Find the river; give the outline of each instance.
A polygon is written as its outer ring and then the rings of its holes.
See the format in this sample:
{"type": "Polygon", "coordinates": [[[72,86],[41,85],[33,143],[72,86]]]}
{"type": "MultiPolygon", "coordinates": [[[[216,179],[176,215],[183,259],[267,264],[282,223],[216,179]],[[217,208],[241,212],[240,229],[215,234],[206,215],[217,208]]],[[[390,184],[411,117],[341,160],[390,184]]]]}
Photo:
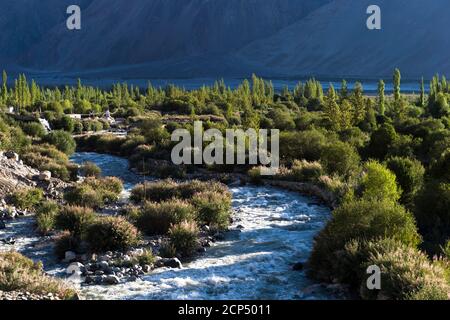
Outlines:
{"type": "MultiPolygon", "coordinates": [[[[266,299],[329,299],[333,296],[326,290],[307,290],[314,284],[306,275],[304,271],[292,271],[292,265],[300,261],[305,261],[311,252],[314,235],[323,227],[330,214],[329,209],[320,205],[312,198],[302,196],[296,193],[270,187],[252,186],[240,186],[230,188],[233,195],[234,221],[225,240],[215,244],[193,262],[185,264],[183,269],[159,269],[137,281],[109,287],[103,286],[83,286],[81,290],[83,297],[90,299],[249,299],[255,300],[266,299]]],[[[127,191],[143,179],[129,170],[127,159],[94,153],[76,153],[71,160],[77,163],[92,161],[101,168],[104,175],[122,178],[127,191]]]]}

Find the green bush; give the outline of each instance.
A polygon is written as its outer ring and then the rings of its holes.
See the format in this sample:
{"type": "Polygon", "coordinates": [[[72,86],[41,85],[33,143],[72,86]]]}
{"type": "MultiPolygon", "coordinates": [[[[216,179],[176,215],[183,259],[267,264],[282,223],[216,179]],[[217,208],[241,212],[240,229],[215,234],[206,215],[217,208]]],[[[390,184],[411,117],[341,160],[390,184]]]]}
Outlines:
{"type": "Polygon", "coordinates": [[[48,234],[54,229],[55,225],[56,214],[57,215],[59,211],[59,206],[56,202],[50,201],[46,201],[41,203],[37,209],[36,216],[36,220],[37,228],[38,232],[44,235],[48,234]]]}
{"type": "Polygon", "coordinates": [[[110,202],[117,201],[123,189],[123,185],[120,179],[113,177],[109,177],[97,179],[92,177],[88,177],[80,184],[74,187],[65,193],[64,198],[69,204],[96,208],[110,202]]]}
{"type": "Polygon", "coordinates": [[[31,189],[27,189],[18,191],[12,194],[11,199],[12,203],[18,208],[24,210],[31,210],[33,209],[42,201],[43,197],[43,193],[42,189],[37,188],[33,188],[31,189]]]}
{"type": "Polygon", "coordinates": [[[135,227],[125,219],[121,217],[103,217],[98,219],[87,228],[86,236],[86,240],[92,250],[96,252],[102,252],[110,250],[125,250],[138,243],[139,233],[135,227]]]}
{"type": "Polygon", "coordinates": [[[160,180],[162,181],[150,182],[146,182],[142,184],[137,185],[132,189],[130,199],[135,202],[140,202],[145,200],[158,202],[168,200],[174,198],[178,196],[177,189],[177,185],[174,181],[170,180],[160,180]]]}
{"type": "Polygon", "coordinates": [[[139,230],[148,235],[157,235],[166,234],[172,224],[176,224],[186,220],[193,220],[195,213],[194,207],[185,201],[177,200],[166,201],[168,202],[154,203],[146,202],[136,219],[136,224],[139,230]]]}
{"type": "Polygon", "coordinates": [[[70,155],[74,153],[76,146],[76,144],[70,133],[63,131],[51,131],[46,137],[45,135],[44,141],[55,146],[57,149],[63,152],[68,155],[70,155]]]}
{"type": "Polygon", "coordinates": [[[39,294],[46,295],[51,293],[63,299],[71,299],[75,297],[76,291],[69,287],[62,281],[45,275],[41,263],[36,263],[19,253],[13,252],[7,253],[0,253],[0,291],[14,291],[29,292],[35,294],[39,294]]]}
{"type": "Polygon", "coordinates": [[[403,192],[399,202],[406,204],[411,204],[419,191],[422,188],[424,180],[425,169],[419,161],[414,159],[397,157],[392,157],[387,160],[386,164],[388,169],[392,171],[396,175],[397,181],[401,188],[403,192]]]}
{"type": "Polygon", "coordinates": [[[88,177],[93,177],[97,178],[101,176],[101,170],[95,163],[91,162],[84,162],[81,167],[81,172],[83,176],[88,177]]]}
{"type": "Polygon", "coordinates": [[[337,141],[327,145],[323,148],[321,157],[321,161],[329,174],[337,174],[343,176],[348,176],[355,172],[359,165],[360,159],[359,155],[353,147],[348,144],[343,142],[337,141]]]}
{"type": "Polygon", "coordinates": [[[420,299],[447,300],[449,287],[446,282],[444,271],[438,266],[430,262],[425,254],[416,249],[401,243],[393,245],[388,245],[384,242],[373,243],[367,250],[369,254],[368,259],[364,266],[376,265],[380,267],[381,271],[381,291],[369,291],[365,285],[361,285],[361,293],[363,298],[370,299],[420,299]]]}
{"type": "Polygon", "coordinates": [[[143,253],[140,254],[135,257],[137,261],[140,266],[149,265],[153,265],[153,264],[155,261],[155,257],[152,252],[151,250],[144,250],[143,253]]]}
{"type": "Polygon", "coordinates": [[[220,229],[226,229],[229,225],[231,209],[231,195],[228,193],[220,193],[212,191],[206,191],[195,194],[192,199],[192,204],[196,207],[197,211],[197,219],[199,223],[208,225],[216,227],[220,229]]]}
{"type": "Polygon", "coordinates": [[[398,188],[395,174],[383,165],[375,161],[369,161],[365,166],[365,174],[361,182],[361,186],[363,190],[363,197],[366,199],[370,199],[381,200],[385,199],[390,200],[395,202],[399,200],[401,195],[402,190],[398,188]]]}
{"type": "Polygon", "coordinates": [[[60,230],[65,230],[70,231],[73,235],[77,237],[81,237],[87,229],[89,225],[93,222],[95,218],[95,214],[93,210],[89,208],[84,207],[70,206],[64,206],[56,217],[55,222],[55,226],[60,230]]]}
{"type": "Polygon", "coordinates": [[[73,205],[81,206],[85,207],[96,208],[100,207],[103,203],[102,194],[98,190],[94,190],[91,186],[85,184],[81,184],[72,188],[64,194],[64,198],[68,204],[73,205]]]}
{"type": "Polygon", "coordinates": [[[158,202],[176,198],[184,200],[189,200],[197,193],[208,191],[213,191],[221,193],[228,193],[228,189],[224,184],[210,181],[208,182],[203,182],[196,180],[181,183],[177,183],[170,179],[153,182],[148,182],[139,185],[134,188],[131,193],[130,199],[135,202],[140,202],[144,200],[158,202]]]}
{"type": "Polygon", "coordinates": [[[293,180],[302,182],[307,181],[314,181],[323,175],[323,170],[322,165],[318,162],[309,162],[305,160],[295,160],[292,165],[290,172],[293,180]]]}
{"type": "Polygon", "coordinates": [[[188,257],[192,255],[199,246],[198,241],[198,235],[199,231],[197,225],[193,222],[189,222],[185,221],[178,224],[172,226],[169,231],[170,243],[173,247],[177,253],[183,257],[188,257]]]}
{"type": "Polygon", "coordinates": [[[43,126],[39,123],[35,122],[32,122],[28,123],[23,123],[21,126],[21,127],[24,132],[25,133],[30,136],[40,138],[44,137],[46,135],[46,131],[43,126]]]}
{"type": "Polygon", "coordinates": [[[332,280],[334,276],[334,270],[336,253],[343,249],[346,243],[354,239],[374,239],[382,237],[389,237],[411,246],[417,246],[421,240],[416,228],[413,216],[401,206],[389,200],[370,200],[363,199],[345,202],[333,212],[333,216],[326,226],[315,238],[314,247],[310,259],[310,263],[313,275],[319,279],[326,280],[332,280]]]}
{"type": "Polygon", "coordinates": [[[327,143],[327,138],[323,133],[315,129],[299,132],[282,132],[280,135],[280,157],[289,161],[293,161],[296,159],[304,159],[308,161],[316,161],[320,160],[323,148],[327,143]]]}

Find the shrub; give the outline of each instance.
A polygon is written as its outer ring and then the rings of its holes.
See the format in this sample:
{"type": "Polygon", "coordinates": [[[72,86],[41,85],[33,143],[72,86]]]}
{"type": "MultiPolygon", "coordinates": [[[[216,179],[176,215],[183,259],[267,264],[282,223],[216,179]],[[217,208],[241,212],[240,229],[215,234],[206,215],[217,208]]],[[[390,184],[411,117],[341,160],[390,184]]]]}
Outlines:
{"type": "Polygon", "coordinates": [[[408,245],[415,246],[420,243],[420,237],[416,229],[415,222],[413,216],[400,205],[388,200],[372,200],[363,199],[345,202],[333,212],[333,216],[326,226],[315,238],[314,247],[310,259],[310,263],[313,275],[319,279],[330,280],[333,278],[334,268],[336,253],[344,248],[345,244],[353,239],[365,239],[369,240],[381,237],[390,237],[408,245]]]}
{"type": "Polygon", "coordinates": [[[192,201],[197,210],[197,219],[201,224],[205,224],[216,227],[220,229],[224,229],[228,227],[230,218],[231,206],[231,195],[228,193],[220,193],[212,191],[205,191],[196,194],[193,196],[192,201]]]}
{"type": "Polygon", "coordinates": [[[170,241],[165,241],[161,244],[159,254],[161,257],[168,258],[172,258],[176,256],[177,255],[176,248],[172,245],[170,241]]]}
{"type": "Polygon", "coordinates": [[[93,222],[95,218],[95,214],[93,210],[89,208],[72,206],[65,206],[56,217],[55,226],[60,230],[66,230],[70,231],[74,236],[80,237],[86,230],[89,224],[93,222]]]}
{"type": "Polygon", "coordinates": [[[7,253],[0,253],[0,291],[14,291],[29,292],[35,294],[40,294],[44,295],[51,293],[63,299],[71,299],[75,297],[76,292],[61,281],[45,275],[43,271],[41,263],[35,263],[30,259],[16,252],[11,252],[7,253]]]}
{"type": "Polygon", "coordinates": [[[11,199],[12,203],[17,207],[23,210],[30,210],[34,208],[40,203],[43,198],[43,193],[42,189],[37,188],[33,188],[31,189],[21,190],[16,192],[12,194],[11,199]]]}
{"type": "Polygon", "coordinates": [[[70,133],[63,131],[51,131],[44,139],[44,141],[53,145],[59,150],[63,152],[68,155],[70,155],[75,151],[76,145],[76,144],[70,133]]]}
{"type": "Polygon", "coordinates": [[[415,214],[417,219],[418,225],[425,239],[430,241],[434,244],[443,244],[447,240],[450,233],[450,183],[431,180],[432,181],[427,182],[417,198],[415,214]]]}
{"type": "Polygon", "coordinates": [[[59,210],[59,206],[56,202],[50,201],[46,201],[41,203],[38,208],[36,214],[36,219],[37,229],[40,234],[46,235],[50,233],[54,229],[55,225],[55,219],[57,214],[59,210]]]}
{"type": "Polygon", "coordinates": [[[348,176],[352,174],[358,167],[360,160],[359,154],[357,152],[353,147],[348,144],[343,142],[337,141],[338,142],[331,143],[325,146],[322,151],[321,160],[329,174],[337,174],[343,176],[348,176]]]}
{"type": "Polygon", "coordinates": [[[319,178],[323,174],[323,170],[322,165],[318,162],[309,162],[305,160],[295,160],[291,168],[291,174],[292,178],[296,181],[313,181],[319,178]]]}
{"type": "Polygon", "coordinates": [[[101,173],[101,170],[95,163],[91,162],[84,162],[81,168],[81,173],[86,177],[96,177],[96,178],[100,177],[101,173]]]}
{"type": "Polygon", "coordinates": [[[261,167],[252,167],[247,173],[252,183],[256,184],[260,184],[263,182],[263,178],[261,174],[261,167]]]}
{"type": "Polygon", "coordinates": [[[198,228],[194,222],[189,222],[185,221],[178,224],[174,225],[170,228],[169,233],[170,239],[170,243],[174,248],[177,254],[179,254],[184,257],[191,256],[195,251],[198,246],[198,228]]]}
{"type": "Polygon", "coordinates": [[[64,198],[68,203],[68,204],[81,206],[86,207],[95,208],[100,207],[103,203],[102,195],[99,191],[94,189],[88,185],[83,184],[74,187],[68,191],[64,194],[64,198]]]}
{"type": "Polygon", "coordinates": [[[135,257],[139,265],[143,266],[146,265],[152,265],[155,261],[155,257],[152,252],[151,250],[144,250],[143,253],[140,254],[135,257]]]}
{"type": "Polygon", "coordinates": [[[123,185],[120,179],[113,177],[109,177],[97,179],[89,177],[82,183],[72,188],[72,189],[65,193],[64,198],[69,204],[84,206],[94,208],[99,207],[107,203],[118,200],[119,196],[123,189],[123,185]]]}
{"type": "Polygon", "coordinates": [[[130,199],[135,202],[140,202],[145,200],[158,202],[168,200],[178,196],[177,191],[177,184],[173,181],[169,179],[155,182],[147,182],[140,184],[132,189],[130,199]]]}
{"type": "Polygon", "coordinates": [[[140,230],[149,235],[157,235],[166,234],[172,224],[176,224],[186,220],[193,220],[195,210],[193,206],[184,201],[178,200],[172,200],[167,202],[155,203],[146,202],[136,219],[136,224],[139,229],[140,230]]]}
{"type": "Polygon", "coordinates": [[[35,122],[31,122],[29,123],[25,123],[21,125],[23,131],[28,135],[34,137],[42,138],[43,137],[46,135],[46,131],[43,126],[39,123],[35,122]]]}
{"type": "Polygon", "coordinates": [[[366,173],[363,178],[361,184],[363,191],[363,197],[367,199],[373,199],[380,200],[387,199],[395,202],[399,200],[401,195],[401,191],[398,187],[396,181],[396,176],[391,171],[381,164],[375,161],[369,161],[365,166],[366,173]]]}
{"type": "Polygon", "coordinates": [[[86,240],[92,250],[98,252],[113,250],[125,250],[134,245],[138,242],[139,233],[135,227],[125,219],[121,217],[104,217],[99,219],[98,219],[88,227],[86,234],[86,240]]]}
{"type": "Polygon", "coordinates": [[[69,231],[64,231],[57,235],[55,239],[54,252],[57,258],[61,260],[65,258],[65,253],[68,251],[76,252],[76,253],[80,251],[80,238],[76,236],[75,236],[69,231]]]}
{"type": "Polygon", "coordinates": [[[361,294],[363,298],[370,299],[418,299],[447,300],[448,287],[445,278],[444,271],[438,266],[429,262],[427,256],[416,249],[401,243],[397,243],[392,245],[388,245],[384,242],[379,242],[371,245],[367,250],[369,254],[368,259],[364,266],[366,268],[371,265],[376,265],[380,267],[381,271],[381,290],[369,291],[365,285],[361,285],[361,294]]]}
{"type": "Polygon", "coordinates": [[[326,144],[327,139],[323,133],[317,130],[313,129],[308,131],[296,132],[284,132],[280,134],[280,156],[284,159],[292,161],[296,159],[304,159],[308,161],[316,161],[320,159],[322,152],[323,148],[326,144]]]}
{"type": "Polygon", "coordinates": [[[228,189],[224,184],[216,182],[203,182],[196,180],[181,183],[177,183],[170,179],[153,182],[146,182],[145,184],[141,184],[137,186],[132,190],[130,199],[135,202],[139,202],[145,200],[157,202],[164,201],[175,198],[186,200],[190,199],[197,193],[205,191],[213,191],[221,193],[228,193],[228,189]]]}
{"type": "Polygon", "coordinates": [[[411,204],[417,194],[421,188],[423,184],[424,179],[425,169],[420,162],[414,159],[397,157],[394,157],[387,160],[386,164],[388,169],[389,169],[396,175],[397,181],[401,188],[403,192],[400,201],[405,204],[411,204]]]}

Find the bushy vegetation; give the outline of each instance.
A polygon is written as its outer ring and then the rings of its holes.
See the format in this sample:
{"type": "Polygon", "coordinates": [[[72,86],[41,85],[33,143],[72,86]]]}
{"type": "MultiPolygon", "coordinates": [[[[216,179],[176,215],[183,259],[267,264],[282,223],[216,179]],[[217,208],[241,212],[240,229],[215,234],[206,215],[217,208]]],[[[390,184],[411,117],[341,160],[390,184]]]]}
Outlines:
{"type": "Polygon", "coordinates": [[[11,202],[18,208],[25,210],[31,210],[37,207],[43,198],[43,190],[39,188],[33,188],[29,189],[20,190],[15,192],[11,195],[11,202]]]}
{"type": "Polygon", "coordinates": [[[137,229],[125,219],[121,217],[104,217],[100,218],[97,218],[87,229],[85,238],[90,247],[93,251],[100,252],[111,250],[125,250],[137,244],[139,236],[137,229]]]}
{"type": "Polygon", "coordinates": [[[408,299],[447,300],[449,288],[446,279],[444,270],[438,263],[429,261],[426,255],[415,248],[390,238],[380,238],[373,240],[353,240],[347,243],[344,249],[336,255],[335,270],[335,275],[339,281],[349,283],[358,290],[364,299],[408,299]],[[381,290],[367,290],[367,267],[377,265],[381,271],[381,290]]]}
{"type": "MultiPolygon", "coordinates": [[[[402,268],[410,269],[414,256],[425,265],[426,260],[417,249],[419,239],[424,238],[420,248],[430,255],[440,254],[450,236],[450,111],[449,107],[450,85],[444,77],[433,77],[428,95],[422,81],[419,95],[403,95],[400,89],[401,71],[395,70],[393,78],[393,96],[385,94],[385,82],[380,80],[376,96],[365,96],[362,84],[355,82],[351,91],[344,79],[338,91],[331,85],[325,94],[321,82],[312,79],[276,93],[271,83],[255,76],[231,90],[223,81],[191,91],[171,85],[159,89],[150,85],[144,90],[124,84],[116,84],[108,91],[78,84],[73,87],[43,89],[21,75],[16,86],[1,90],[0,105],[14,106],[20,115],[29,116],[38,111],[57,131],[44,136],[37,125],[30,125],[0,113],[0,149],[17,151],[26,163],[66,180],[76,177],[76,170],[69,165],[64,153],[70,154],[74,147],[69,133],[108,128],[108,124],[94,118],[108,109],[114,117],[123,117],[130,128],[127,136],[102,135],[77,138],[78,147],[82,150],[110,153],[129,157],[131,166],[146,174],[158,172],[162,176],[182,177],[195,166],[174,167],[157,161],[169,161],[173,144],[169,134],[180,127],[193,131],[192,120],[203,120],[205,129],[254,128],[280,129],[280,154],[282,167],[276,179],[313,183],[337,195],[338,206],[325,230],[317,237],[311,263],[313,273],[321,279],[332,280],[339,277],[331,262],[335,256],[345,251],[351,242],[378,242],[380,237],[391,237],[393,242],[382,254],[388,281],[393,283],[396,275],[410,282],[402,268]],[[66,115],[74,112],[93,115],[92,119],[73,120],[66,115]],[[403,258],[404,264],[395,258],[397,254],[403,258]]],[[[229,204],[227,196],[212,199],[214,194],[227,194],[227,189],[222,184],[194,182],[182,183],[167,180],[137,186],[130,197],[139,206],[158,206],[188,202],[194,208],[188,222],[226,226],[226,209],[229,204]]],[[[118,183],[111,191],[91,179],[75,188],[73,194],[66,196],[68,203],[97,207],[117,197],[120,187],[118,183]]],[[[417,285],[403,287],[393,284],[390,290],[381,294],[394,298],[430,298],[440,296],[439,286],[417,285]]],[[[254,182],[263,181],[258,169],[243,165],[231,166],[198,166],[210,171],[248,173],[254,182]]],[[[428,265],[419,273],[413,273],[421,283],[427,283],[428,265]]],[[[162,233],[167,231],[167,216],[160,213],[162,233]]],[[[143,210],[139,207],[131,216],[137,221],[143,210]]],[[[177,249],[169,242],[166,251],[172,253],[177,249]]],[[[97,176],[96,169],[87,175],[97,176]]]]}
{"type": "Polygon", "coordinates": [[[76,144],[70,133],[61,130],[59,131],[53,131],[44,137],[44,141],[55,146],[59,150],[63,152],[68,155],[72,155],[75,150],[76,146],[76,144]]]}
{"type": "Polygon", "coordinates": [[[70,190],[65,193],[64,198],[69,204],[93,208],[96,208],[108,203],[118,200],[119,196],[123,189],[123,185],[120,179],[113,177],[98,178],[89,177],[82,182],[82,183],[75,186],[70,190]]]}
{"type": "Polygon", "coordinates": [[[55,229],[55,219],[58,214],[60,209],[59,205],[55,202],[51,201],[45,201],[40,204],[37,209],[36,214],[36,219],[37,231],[45,236],[55,229]]]}
{"type": "Polygon", "coordinates": [[[86,177],[92,177],[99,178],[101,175],[101,170],[95,163],[91,162],[86,162],[82,164],[81,170],[81,174],[86,177]]]}
{"type": "Polygon", "coordinates": [[[74,298],[76,294],[75,290],[68,287],[65,283],[60,280],[54,279],[44,274],[41,263],[36,263],[22,255],[15,252],[11,252],[9,253],[0,253],[0,290],[5,291],[18,291],[46,295],[51,293],[63,299],[70,299],[74,298]]]}
{"type": "Polygon", "coordinates": [[[75,179],[77,174],[77,170],[76,166],[70,163],[66,154],[59,150],[55,146],[48,144],[38,144],[29,146],[23,150],[21,157],[26,164],[35,168],[41,171],[50,171],[53,177],[59,178],[66,181],[75,179]]]}
{"type": "Polygon", "coordinates": [[[86,231],[89,226],[95,219],[95,214],[93,210],[89,208],[84,207],[68,206],[64,206],[60,211],[56,217],[55,222],[55,226],[60,230],[68,231],[76,237],[80,238],[86,231]]]}
{"type": "Polygon", "coordinates": [[[361,199],[346,202],[333,212],[332,219],[320,233],[316,236],[314,248],[310,260],[310,264],[316,277],[325,280],[332,280],[335,273],[334,269],[336,256],[344,247],[346,243],[354,239],[375,239],[381,237],[390,237],[408,245],[415,247],[420,243],[420,237],[417,232],[414,217],[400,205],[388,200],[368,199],[361,199]]]}
{"type": "Polygon", "coordinates": [[[195,207],[197,212],[195,213],[197,214],[196,218],[199,223],[202,224],[214,227],[218,229],[224,229],[228,227],[230,219],[231,203],[231,197],[229,193],[222,193],[211,191],[203,191],[195,194],[192,198],[192,203],[195,207]]]}
{"type": "Polygon", "coordinates": [[[168,232],[172,224],[177,224],[185,220],[193,220],[195,217],[195,208],[186,201],[178,200],[172,200],[167,202],[155,203],[149,202],[144,204],[141,210],[135,218],[135,221],[138,228],[148,235],[162,235],[168,232]]]}
{"type": "Polygon", "coordinates": [[[179,254],[184,257],[192,255],[199,246],[198,241],[198,235],[199,231],[197,225],[193,222],[184,221],[180,223],[172,226],[169,231],[170,244],[175,250],[176,254],[179,254]]]}

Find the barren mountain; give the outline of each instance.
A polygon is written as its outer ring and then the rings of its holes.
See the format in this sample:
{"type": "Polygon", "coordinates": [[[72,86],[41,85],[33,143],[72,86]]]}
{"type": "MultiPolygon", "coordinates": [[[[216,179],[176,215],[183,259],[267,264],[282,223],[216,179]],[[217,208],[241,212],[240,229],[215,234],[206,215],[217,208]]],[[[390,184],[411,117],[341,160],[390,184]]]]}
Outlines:
{"type": "Polygon", "coordinates": [[[312,75],[370,77],[390,76],[395,67],[401,68],[404,77],[415,78],[439,73],[450,73],[450,38],[446,36],[450,17],[450,3],[446,0],[242,0],[93,0],[75,1],[82,6],[82,31],[68,31],[65,24],[67,6],[73,0],[49,0],[45,1],[25,0],[0,0],[4,7],[0,14],[0,63],[4,65],[20,65],[28,70],[53,71],[71,76],[140,78],[157,77],[236,77],[247,76],[253,72],[266,76],[307,76],[312,75]],[[367,7],[372,4],[380,5],[382,15],[382,30],[368,30],[366,26],[367,7]]]}
{"type": "Polygon", "coordinates": [[[133,0],[125,1],[95,0],[82,11],[82,30],[70,33],[63,23],[54,27],[45,38],[22,58],[22,64],[40,68],[74,70],[138,64],[170,59],[185,59],[201,56],[217,56],[234,52],[252,41],[264,38],[274,34],[283,28],[303,17],[313,10],[329,0],[196,0],[133,0]]]}
{"type": "Polygon", "coordinates": [[[399,67],[405,77],[430,76],[437,72],[450,73],[450,39],[447,34],[450,18],[450,3],[445,0],[424,1],[420,0],[336,0],[312,13],[307,17],[284,29],[274,36],[254,42],[240,51],[238,57],[243,61],[250,61],[260,69],[270,69],[286,75],[304,74],[376,77],[390,75],[395,67],[399,67]],[[378,4],[381,9],[382,30],[370,30],[366,27],[367,7],[372,4],[378,4]]]}

